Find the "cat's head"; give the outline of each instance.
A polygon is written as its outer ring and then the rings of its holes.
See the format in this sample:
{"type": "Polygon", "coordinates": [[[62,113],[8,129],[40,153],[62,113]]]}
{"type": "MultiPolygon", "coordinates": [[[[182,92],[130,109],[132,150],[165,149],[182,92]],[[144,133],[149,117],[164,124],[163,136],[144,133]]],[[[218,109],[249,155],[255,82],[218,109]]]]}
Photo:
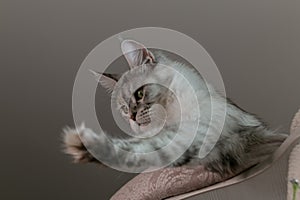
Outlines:
{"type": "Polygon", "coordinates": [[[100,74],[96,74],[101,85],[112,93],[112,100],[115,104],[117,109],[125,120],[129,123],[132,130],[137,134],[142,135],[146,133],[151,134],[160,130],[163,125],[168,125],[176,115],[171,107],[175,105],[176,99],[171,91],[166,87],[172,83],[172,73],[159,64],[153,53],[150,51],[142,44],[132,40],[126,40],[122,42],[121,47],[123,53],[129,65],[129,70],[122,75],[104,73],[100,74]]]}

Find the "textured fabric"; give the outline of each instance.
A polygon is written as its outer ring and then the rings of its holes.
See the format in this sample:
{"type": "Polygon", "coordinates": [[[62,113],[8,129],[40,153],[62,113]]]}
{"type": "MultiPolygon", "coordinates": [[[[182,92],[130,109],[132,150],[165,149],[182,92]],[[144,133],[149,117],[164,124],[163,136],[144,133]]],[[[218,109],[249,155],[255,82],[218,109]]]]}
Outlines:
{"type": "MultiPolygon", "coordinates": [[[[296,145],[290,155],[289,161],[288,178],[288,187],[287,185],[288,191],[287,198],[288,200],[292,200],[293,192],[292,185],[290,181],[292,179],[298,179],[300,182],[300,155],[300,144],[299,144],[297,145],[296,145]]],[[[298,189],[297,196],[299,200],[300,197],[300,192],[298,189]]]]}
{"type": "MultiPolygon", "coordinates": [[[[203,166],[199,166],[195,167],[187,167],[167,168],[153,172],[140,174],[131,180],[116,193],[110,200],[156,200],[163,199],[203,188],[219,182],[222,182],[234,176],[233,174],[221,177],[217,174],[205,170],[203,166]]],[[[287,164],[287,159],[281,158],[282,163],[278,162],[273,169],[268,170],[265,174],[260,175],[246,182],[230,187],[234,190],[226,188],[221,195],[220,190],[214,192],[198,195],[193,198],[198,199],[240,199],[241,195],[246,194],[249,198],[249,193],[247,194],[251,189],[256,189],[250,193],[261,190],[269,190],[267,194],[274,194],[281,199],[286,195],[286,191],[284,185],[286,182],[286,177],[279,177],[271,175],[278,173],[275,171],[282,170],[287,171],[287,167],[283,167],[287,164]],[[281,185],[280,190],[276,189],[277,193],[270,191],[274,189],[272,182],[281,185]],[[240,192],[243,187],[245,193],[237,195],[236,198],[234,197],[235,193],[233,190],[240,192]],[[262,186],[258,188],[254,187],[260,185],[262,186]],[[280,193],[281,197],[279,197],[278,190],[280,193]],[[271,181],[271,184],[265,185],[271,181]],[[225,198],[224,194],[229,198],[225,198]],[[210,198],[209,195],[214,195],[210,198]],[[267,180],[266,177],[270,177],[267,180]],[[256,184],[261,182],[262,184],[256,184]]],[[[296,176],[294,172],[298,172],[300,176],[299,170],[296,170],[300,164],[300,159],[298,159],[296,155],[300,153],[300,146],[294,148],[295,152],[291,154],[290,162],[290,166],[294,166],[291,176],[296,176]]],[[[291,133],[300,132],[300,111],[294,119],[291,128],[291,133]]],[[[257,194],[258,198],[267,199],[259,194],[257,194]]],[[[173,199],[181,199],[183,198],[178,196],[179,197],[173,199]]],[[[282,151],[287,147],[283,147],[282,151]]],[[[242,175],[238,178],[244,177],[242,175]]],[[[288,186],[289,194],[290,190],[288,186]]]]}
{"type": "Polygon", "coordinates": [[[296,129],[299,130],[300,128],[300,109],[295,115],[295,116],[292,121],[291,128],[290,130],[291,134],[295,134],[296,133],[296,129]]]}
{"type": "MultiPolygon", "coordinates": [[[[293,148],[293,149],[290,155],[289,159],[288,176],[288,180],[295,179],[298,179],[300,182],[300,143],[293,148]]],[[[297,114],[295,116],[292,123],[291,128],[291,134],[300,134],[300,109],[297,114]]],[[[287,190],[288,188],[287,196],[287,200],[292,200],[293,193],[292,184],[288,181],[287,190]]],[[[300,190],[298,190],[297,195],[296,193],[298,200],[300,197],[300,190]]]]}
{"type": "Polygon", "coordinates": [[[195,167],[186,167],[168,168],[148,173],[143,173],[137,176],[129,182],[116,193],[110,200],[157,200],[198,189],[221,181],[230,177],[230,174],[222,178],[219,174],[210,172],[205,170],[203,166],[199,166],[195,167]]]}

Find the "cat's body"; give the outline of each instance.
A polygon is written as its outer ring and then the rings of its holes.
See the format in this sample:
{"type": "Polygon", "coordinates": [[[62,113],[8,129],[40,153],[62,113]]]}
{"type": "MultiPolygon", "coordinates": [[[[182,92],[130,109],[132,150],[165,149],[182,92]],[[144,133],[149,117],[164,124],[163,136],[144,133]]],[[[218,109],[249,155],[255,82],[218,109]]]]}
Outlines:
{"type": "Polygon", "coordinates": [[[132,135],[137,136],[126,139],[114,138],[109,141],[102,132],[97,134],[83,126],[76,130],[69,129],[65,130],[65,144],[67,153],[73,155],[76,161],[97,161],[95,157],[100,159],[104,163],[119,167],[133,168],[143,166],[147,167],[164,165],[171,162],[170,166],[178,166],[186,164],[201,164],[206,166],[208,170],[216,171],[222,174],[234,173],[239,168],[256,164],[265,159],[285,140],[286,135],[272,132],[259,120],[254,116],[244,111],[217,93],[211,86],[207,85],[200,75],[192,68],[184,64],[168,59],[158,52],[153,54],[142,45],[134,41],[128,40],[122,43],[122,50],[131,68],[119,78],[111,75],[99,75],[101,85],[112,91],[112,98],[121,114],[128,122],[132,129],[132,135]],[[225,102],[226,112],[225,120],[221,135],[218,131],[212,131],[206,138],[207,128],[216,126],[220,123],[221,111],[225,102]],[[215,147],[203,158],[199,158],[199,151],[204,142],[215,147]],[[143,155],[137,154],[129,156],[123,150],[138,153],[147,153],[155,151],[160,152],[153,156],[143,160],[143,155]],[[185,149],[187,140],[191,139],[195,121],[198,126],[191,144],[185,149]],[[179,135],[171,150],[162,148],[174,139],[175,135],[179,135]],[[184,79],[187,79],[193,90],[193,94],[188,90],[184,79]],[[159,112],[159,108],[154,107],[159,103],[166,113],[159,112]],[[162,129],[156,130],[162,120],[164,123],[162,129]],[[215,107],[216,113],[212,113],[212,103],[215,107]],[[200,109],[200,115],[193,111],[200,109]],[[155,135],[154,130],[161,133],[155,135]],[[171,70],[163,65],[170,66],[171,70]],[[175,156],[180,157],[174,161],[175,156]],[[220,113],[217,112],[220,105],[220,113]],[[180,122],[182,126],[179,128],[180,122]]]}

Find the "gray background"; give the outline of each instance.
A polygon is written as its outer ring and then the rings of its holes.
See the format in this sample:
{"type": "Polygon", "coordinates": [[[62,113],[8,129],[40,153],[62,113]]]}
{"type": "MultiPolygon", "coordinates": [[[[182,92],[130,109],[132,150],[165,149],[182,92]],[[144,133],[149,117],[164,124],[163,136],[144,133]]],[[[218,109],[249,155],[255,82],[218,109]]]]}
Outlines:
{"type": "Polygon", "coordinates": [[[205,1],[176,1],[172,0],[158,1],[106,1],[52,0],[45,1],[39,0],[14,0],[6,1],[0,0],[0,53],[1,123],[0,199],[84,199],[107,199],[132,176],[109,169],[101,169],[92,165],[75,165],[70,163],[70,159],[61,153],[60,132],[65,125],[73,126],[71,104],[72,87],[76,72],[86,55],[101,41],[112,35],[131,28],[147,26],[159,26],[176,30],[187,34],[203,45],[213,58],[222,74],[228,94],[236,103],[247,110],[257,114],[273,127],[287,130],[293,115],[299,107],[300,103],[299,87],[300,83],[300,28],[299,24],[300,14],[300,1],[255,0],[249,1],[219,1],[215,0],[205,1]]]}

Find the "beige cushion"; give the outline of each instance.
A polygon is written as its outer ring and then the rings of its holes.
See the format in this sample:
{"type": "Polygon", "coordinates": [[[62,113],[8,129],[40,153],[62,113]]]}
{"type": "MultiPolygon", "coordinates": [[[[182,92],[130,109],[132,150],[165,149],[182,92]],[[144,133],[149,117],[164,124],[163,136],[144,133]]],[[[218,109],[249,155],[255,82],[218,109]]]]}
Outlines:
{"type": "MultiPolygon", "coordinates": [[[[300,182],[300,144],[299,144],[295,146],[290,154],[289,161],[288,175],[287,192],[287,198],[288,200],[292,200],[293,191],[292,188],[292,184],[288,181],[292,179],[298,179],[300,182]]],[[[292,123],[291,128],[291,134],[300,134],[300,109],[297,114],[295,116],[292,123]]],[[[298,199],[300,198],[300,193],[299,189],[296,195],[297,195],[298,199]]]]}
{"type": "MultiPolygon", "coordinates": [[[[288,160],[289,154],[295,144],[298,140],[300,135],[300,114],[297,114],[291,127],[292,134],[280,147],[275,153],[273,157],[261,164],[236,176],[232,174],[225,177],[221,177],[217,174],[205,170],[203,166],[191,167],[186,167],[168,168],[149,173],[143,173],[138,175],[121,188],[111,199],[114,200],[129,200],[164,199],[169,197],[169,199],[184,199],[188,198],[195,199],[226,199],[230,200],[239,199],[247,199],[251,200],[255,197],[256,200],[263,199],[285,199],[287,193],[286,180],[288,168],[288,160]],[[278,176],[278,170],[286,172],[278,176]]],[[[297,153],[291,153],[290,166],[297,166],[293,164],[297,153]]],[[[294,177],[296,170],[292,170],[293,174],[289,172],[289,176],[294,177]]],[[[295,151],[300,151],[297,147],[295,151]]],[[[290,195],[290,187],[288,189],[290,195]]],[[[243,171],[244,169],[239,170],[243,171]]]]}

